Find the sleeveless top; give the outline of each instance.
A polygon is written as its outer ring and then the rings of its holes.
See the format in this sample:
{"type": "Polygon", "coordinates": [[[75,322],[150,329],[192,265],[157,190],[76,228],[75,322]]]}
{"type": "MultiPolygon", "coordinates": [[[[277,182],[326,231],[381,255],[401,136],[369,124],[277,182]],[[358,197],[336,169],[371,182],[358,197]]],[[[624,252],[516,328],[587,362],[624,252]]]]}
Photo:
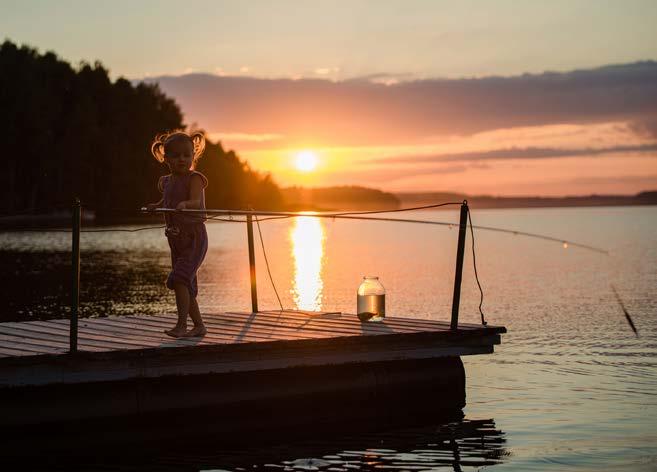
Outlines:
{"type": "MultiPolygon", "coordinates": [[[[201,177],[202,181],[201,204],[199,209],[205,209],[205,195],[204,190],[207,186],[208,182],[207,178],[198,171],[193,171],[183,176],[174,176],[171,174],[162,177],[160,184],[164,199],[163,203],[165,208],[175,209],[179,203],[190,199],[190,189],[192,176],[197,175],[201,177]]],[[[205,213],[200,213],[189,215],[170,213],[165,213],[165,220],[168,227],[177,227],[182,230],[186,228],[191,229],[195,226],[202,225],[205,219],[205,213]]]]}

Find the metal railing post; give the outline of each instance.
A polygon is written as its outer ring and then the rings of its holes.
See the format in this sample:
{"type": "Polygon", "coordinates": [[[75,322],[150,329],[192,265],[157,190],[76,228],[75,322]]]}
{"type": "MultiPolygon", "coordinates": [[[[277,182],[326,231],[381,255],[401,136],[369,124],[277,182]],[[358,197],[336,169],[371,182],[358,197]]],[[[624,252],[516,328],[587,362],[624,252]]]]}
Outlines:
{"type": "Polygon", "coordinates": [[[258,313],[257,291],[256,282],[255,257],[254,248],[253,231],[252,214],[247,214],[247,229],[248,245],[249,259],[250,275],[251,293],[252,309],[252,313],[258,313]]]}
{"type": "Polygon", "coordinates": [[[466,233],[467,227],[468,209],[467,200],[464,200],[461,207],[457,251],[455,277],[453,297],[451,323],[451,330],[458,330],[458,320],[460,300],[461,285],[464,254],[466,233]]]}
{"type": "Polygon", "coordinates": [[[78,328],[79,296],[80,270],[80,240],[81,218],[81,203],[79,198],[76,198],[73,205],[72,218],[72,279],[71,302],[70,335],[69,333],[69,352],[73,353],[77,352],[78,328]]]}

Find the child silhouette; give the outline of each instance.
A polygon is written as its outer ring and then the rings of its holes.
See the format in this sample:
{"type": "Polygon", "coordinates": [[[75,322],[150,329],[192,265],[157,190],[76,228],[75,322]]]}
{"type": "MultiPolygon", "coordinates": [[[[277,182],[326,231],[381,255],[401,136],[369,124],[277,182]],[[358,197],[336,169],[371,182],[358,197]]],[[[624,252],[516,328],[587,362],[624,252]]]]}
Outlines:
{"type": "MultiPolygon", "coordinates": [[[[178,319],[174,328],[164,331],[168,335],[174,337],[189,337],[204,336],[207,332],[201,316],[197,300],[198,291],[197,272],[205,256],[208,246],[208,240],[203,214],[188,214],[181,213],[165,213],[166,228],[165,232],[171,251],[172,269],[167,278],[166,285],[175,292],[178,319]],[[193,320],[193,329],[187,330],[187,315],[193,320]]],[[[170,174],[160,178],[157,185],[162,195],[161,201],[147,205],[147,209],[164,208],[180,210],[191,209],[205,209],[205,201],[204,190],[208,183],[207,177],[194,170],[196,162],[201,156],[205,147],[205,139],[202,133],[187,134],[184,130],[158,135],[152,144],[151,151],[155,158],[169,167],[170,174]]]]}

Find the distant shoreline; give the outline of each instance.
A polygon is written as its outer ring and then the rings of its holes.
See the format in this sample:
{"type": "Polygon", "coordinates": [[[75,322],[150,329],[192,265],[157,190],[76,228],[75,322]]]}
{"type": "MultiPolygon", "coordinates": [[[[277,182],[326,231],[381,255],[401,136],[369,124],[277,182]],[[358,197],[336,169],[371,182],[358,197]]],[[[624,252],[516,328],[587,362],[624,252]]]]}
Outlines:
{"type": "MultiPolygon", "coordinates": [[[[435,192],[412,193],[408,192],[394,194],[380,191],[365,192],[373,198],[314,201],[310,203],[288,202],[277,211],[306,211],[387,210],[413,207],[467,200],[471,207],[479,209],[549,208],[572,207],[637,206],[657,205],[657,191],[642,192],[635,195],[620,196],[616,195],[601,195],[558,197],[511,197],[473,196],[462,194],[435,192]]],[[[71,213],[60,210],[54,213],[42,214],[23,214],[12,216],[0,216],[0,230],[15,230],[20,228],[70,226],[71,213]]],[[[130,211],[131,216],[115,217],[107,215],[97,215],[92,211],[86,210],[83,214],[83,224],[94,225],[138,224],[157,225],[163,224],[162,216],[150,215],[139,215],[137,211],[130,211]]],[[[440,209],[454,209],[454,206],[447,206],[440,209]]],[[[362,192],[358,195],[363,196],[362,192]]]]}
{"type": "Polygon", "coordinates": [[[471,196],[463,194],[443,193],[415,193],[407,192],[394,194],[400,201],[402,207],[420,206],[451,201],[457,202],[467,200],[470,206],[480,208],[498,208],[502,209],[521,208],[575,207],[624,206],[657,205],[657,191],[650,191],[632,195],[599,195],[556,197],[505,197],[483,196],[471,196]]]}

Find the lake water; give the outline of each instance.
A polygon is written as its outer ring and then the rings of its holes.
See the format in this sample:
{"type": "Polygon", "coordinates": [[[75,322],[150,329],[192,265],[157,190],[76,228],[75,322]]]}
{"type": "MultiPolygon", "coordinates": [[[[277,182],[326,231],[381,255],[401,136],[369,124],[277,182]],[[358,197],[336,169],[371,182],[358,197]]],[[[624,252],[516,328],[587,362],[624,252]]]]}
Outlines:
{"type": "MultiPolygon", "coordinates": [[[[507,326],[508,331],[493,355],[463,357],[467,378],[467,403],[464,422],[360,437],[345,445],[338,441],[313,448],[287,446],[269,465],[235,452],[207,451],[203,468],[271,468],[297,470],[426,470],[430,469],[471,470],[487,466],[499,470],[657,470],[657,207],[638,207],[472,210],[474,224],[539,233],[607,249],[610,256],[562,244],[475,229],[477,270],[484,290],[484,310],[488,323],[507,326]],[[461,451],[459,462],[454,460],[452,448],[442,446],[445,428],[462,432],[456,442],[461,451]],[[641,336],[635,338],[609,286],[614,283],[641,336]],[[490,447],[479,440],[486,435],[495,439],[490,447]]],[[[270,269],[283,305],[290,308],[356,312],[356,290],[364,275],[377,275],[386,289],[386,316],[449,320],[458,228],[392,223],[298,218],[261,223],[270,269]]],[[[166,241],[160,229],[133,233],[83,233],[82,238],[82,316],[96,316],[174,311],[174,297],[162,286],[170,263],[166,241]]],[[[4,288],[2,321],[65,317],[70,277],[70,235],[64,233],[0,232],[0,282],[4,288]]],[[[248,261],[245,225],[237,223],[209,223],[210,249],[201,272],[199,301],[203,311],[250,310],[248,261]]],[[[463,276],[461,321],[479,323],[479,294],[472,267],[471,240],[468,233],[463,276]]],[[[278,308],[259,246],[257,250],[259,308],[278,308]]],[[[421,211],[403,216],[458,223],[457,211],[421,211]]]]}

